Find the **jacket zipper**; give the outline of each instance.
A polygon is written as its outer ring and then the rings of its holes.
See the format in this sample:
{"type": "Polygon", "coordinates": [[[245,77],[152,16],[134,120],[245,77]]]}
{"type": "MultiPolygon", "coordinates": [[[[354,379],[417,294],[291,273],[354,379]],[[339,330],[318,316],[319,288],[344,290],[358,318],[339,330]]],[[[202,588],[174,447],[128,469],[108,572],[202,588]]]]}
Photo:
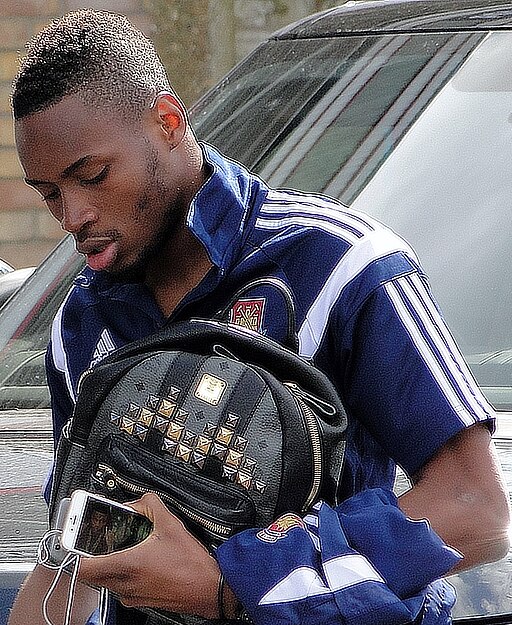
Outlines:
{"type": "Polygon", "coordinates": [[[303,507],[305,513],[316,500],[321,487],[323,468],[323,454],[320,430],[316,415],[309,404],[329,415],[334,415],[336,411],[334,406],[305,391],[298,384],[291,382],[284,382],[284,385],[288,387],[291,391],[298,403],[304,418],[311,445],[312,453],[313,474],[311,486],[310,490],[303,507]]]}
{"type": "Polygon", "coordinates": [[[77,396],[80,392],[83,384],[83,382],[87,376],[88,377],[91,374],[93,370],[92,368],[87,368],[89,369],[84,370],[80,376],[78,380],[77,387],[77,392],[76,390],[77,396]]]}
{"type": "Polygon", "coordinates": [[[128,480],[119,475],[109,466],[103,463],[99,463],[94,474],[94,478],[105,486],[109,490],[113,490],[118,486],[136,495],[141,496],[146,493],[151,492],[157,494],[163,501],[168,503],[177,510],[182,513],[188,518],[202,527],[218,538],[225,539],[231,535],[233,528],[228,525],[206,519],[192,509],[170,495],[160,490],[144,487],[128,480]]]}

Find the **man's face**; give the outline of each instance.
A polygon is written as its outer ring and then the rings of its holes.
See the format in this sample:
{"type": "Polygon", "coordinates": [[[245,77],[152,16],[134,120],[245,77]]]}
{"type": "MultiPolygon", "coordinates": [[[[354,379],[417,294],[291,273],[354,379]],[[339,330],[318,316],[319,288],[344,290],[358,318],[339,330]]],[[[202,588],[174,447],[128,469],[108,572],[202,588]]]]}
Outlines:
{"type": "Polygon", "coordinates": [[[108,520],[108,516],[107,514],[97,510],[95,510],[91,517],[91,525],[92,529],[98,531],[103,529],[107,524],[108,520]]]}
{"type": "Polygon", "coordinates": [[[15,127],[18,152],[28,183],[39,191],[53,216],[61,223],[62,228],[75,236],[77,250],[85,255],[90,268],[116,273],[140,267],[146,258],[156,253],[162,241],[182,216],[177,209],[180,186],[170,156],[170,152],[151,109],[146,112],[141,122],[135,121],[131,123],[115,116],[110,108],[85,106],[78,96],[71,95],[44,111],[33,114],[17,121],[15,127]]]}

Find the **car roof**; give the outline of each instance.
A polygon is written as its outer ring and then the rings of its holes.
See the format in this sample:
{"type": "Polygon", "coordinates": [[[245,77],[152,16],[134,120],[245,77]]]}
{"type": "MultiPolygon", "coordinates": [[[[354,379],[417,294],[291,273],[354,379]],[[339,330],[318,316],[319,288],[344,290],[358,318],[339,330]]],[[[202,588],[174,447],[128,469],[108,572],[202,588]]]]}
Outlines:
{"type": "Polygon", "coordinates": [[[479,31],[493,29],[512,29],[512,0],[376,0],[366,2],[348,2],[336,8],[312,15],[289,26],[275,33],[274,37],[278,39],[340,36],[347,34],[378,32],[417,32],[457,30],[479,31]]]}

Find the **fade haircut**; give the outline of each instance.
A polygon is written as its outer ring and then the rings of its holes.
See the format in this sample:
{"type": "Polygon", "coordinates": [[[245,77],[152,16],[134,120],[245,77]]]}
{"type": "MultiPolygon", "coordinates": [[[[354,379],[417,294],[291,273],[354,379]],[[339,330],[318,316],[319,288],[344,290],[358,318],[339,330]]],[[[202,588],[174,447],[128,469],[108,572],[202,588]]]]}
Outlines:
{"type": "Polygon", "coordinates": [[[118,109],[125,119],[140,119],[143,110],[157,93],[162,90],[171,91],[168,77],[152,42],[129,22],[126,17],[105,11],[79,10],[67,14],[53,21],[27,44],[27,55],[20,60],[20,68],[13,84],[12,99],[13,114],[16,120],[47,109],[69,95],[76,94],[88,105],[109,105],[118,109]]]}

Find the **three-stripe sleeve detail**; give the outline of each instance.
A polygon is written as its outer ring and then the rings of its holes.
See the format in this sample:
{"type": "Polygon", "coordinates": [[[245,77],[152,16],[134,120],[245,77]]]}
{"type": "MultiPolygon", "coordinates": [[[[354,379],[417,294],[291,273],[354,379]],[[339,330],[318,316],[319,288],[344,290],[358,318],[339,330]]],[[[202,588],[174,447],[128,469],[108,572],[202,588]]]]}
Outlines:
{"type": "Polygon", "coordinates": [[[480,392],[452,336],[419,275],[415,274],[396,279],[383,286],[398,316],[411,339],[452,408],[466,426],[473,425],[475,421],[488,419],[492,411],[486,400],[480,392]]]}

